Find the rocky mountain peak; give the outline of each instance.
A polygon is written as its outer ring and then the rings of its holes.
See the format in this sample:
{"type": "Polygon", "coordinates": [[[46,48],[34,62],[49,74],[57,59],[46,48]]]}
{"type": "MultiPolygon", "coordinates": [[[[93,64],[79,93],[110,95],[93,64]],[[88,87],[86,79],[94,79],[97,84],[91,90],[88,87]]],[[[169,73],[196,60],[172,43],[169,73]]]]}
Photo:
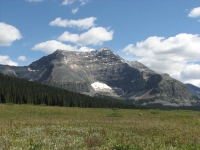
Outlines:
{"type": "Polygon", "coordinates": [[[106,47],[102,47],[104,48],[100,48],[100,49],[96,51],[101,52],[108,52],[108,51],[113,53],[114,52],[110,49],[106,47]]]}
{"type": "Polygon", "coordinates": [[[105,47],[98,50],[87,52],[71,51],[57,50],[53,53],[47,56],[45,56],[27,66],[21,67],[16,67],[6,66],[0,65],[0,72],[21,78],[24,78],[31,81],[35,81],[65,89],[90,95],[92,96],[96,93],[105,94],[111,96],[120,97],[138,100],[145,99],[151,99],[150,103],[154,103],[158,102],[167,105],[171,105],[173,99],[173,105],[190,105],[195,102],[190,99],[192,99],[192,95],[188,90],[185,85],[178,81],[172,78],[168,75],[156,73],[138,61],[130,62],[123,59],[112,51],[110,48],[105,47]]]}

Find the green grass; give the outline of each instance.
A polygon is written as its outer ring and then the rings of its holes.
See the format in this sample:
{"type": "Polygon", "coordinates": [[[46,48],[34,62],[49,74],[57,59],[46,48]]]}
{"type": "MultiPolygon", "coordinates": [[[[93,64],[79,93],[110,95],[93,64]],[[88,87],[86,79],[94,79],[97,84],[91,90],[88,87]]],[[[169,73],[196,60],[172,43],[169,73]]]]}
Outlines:
{"type": "Polygon", "coordinates": [[[200,149],[200,112],[194,111],[183,111],[179,110],[175,111],[165,111],[149,109],[150,110],[135,110],[113,109],[70,108],[62,107],[32,106],[34,105],[6,105],[0,104],[0,149],[4,149],[8,150],[13,149],[24,149],[22,150],[30,149],[34,150],[43,149],[56,149],[60,150],[64,149],[71,150],[115,150],[177,150],[189,150],[191,149],[196,150],[200,149]],[[142,116],[137,115],[141,112],[142,116]]]}

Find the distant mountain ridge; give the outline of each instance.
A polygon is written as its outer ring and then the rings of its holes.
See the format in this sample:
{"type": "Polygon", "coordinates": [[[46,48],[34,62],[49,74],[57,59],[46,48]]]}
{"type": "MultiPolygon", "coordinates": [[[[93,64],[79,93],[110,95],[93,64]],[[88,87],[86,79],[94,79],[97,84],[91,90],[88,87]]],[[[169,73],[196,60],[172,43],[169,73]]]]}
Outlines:
{"type": "Polygon", "coordinates": [[[69,51],[57,50],[53,53],[38,60],[32,63],[28,66],[21,67],[17,67],[2,65],[0,65],[0,72],[8,75],[26,79],[30,81],[35,81],[57,87],[70,90],[71,91],[83,93],[92,96],[97,93],[110,96],[139,100],[144,99],[148,100],[141,104],[143,105],[160,103],[164,105],[177,106],[187,105],[185,106],[193,105],[198,102],[193,99],[193,95],[183,83],[172,78],[166,74],[160,74],[153,71],[139,62],[130,62],[123,59],[108,48],[100,48],[102,49],[89,52],[83,52],[69,51]],[[149,102],[148,99],[152,99],[149,102]]]}
{"type": "Polygon", "coordinates": [[[200,98],[200,88],[195,86],[191,84],[187,84],[189,83],[185,84],[188,88],[196,97],[200,98]]]}

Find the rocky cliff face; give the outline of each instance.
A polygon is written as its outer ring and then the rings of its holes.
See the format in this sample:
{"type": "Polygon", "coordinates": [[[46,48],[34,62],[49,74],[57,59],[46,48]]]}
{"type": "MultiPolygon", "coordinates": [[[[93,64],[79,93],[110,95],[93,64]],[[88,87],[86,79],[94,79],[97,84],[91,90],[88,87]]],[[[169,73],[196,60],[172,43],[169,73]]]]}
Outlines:
{"type": "Polygon", "coordinates": [[[15,76],[20,78],[24,78],[31,81],[35,81],[54,86],[70,90],[71,91],[79,92],[91,95],[94,95],[95,93],[99,93],[112,96],[128,98],[138,100],[151,98],[151,101],[148,103],[162,103],[166,105],[191,105],[197,101],[192,100],[192,95],[185,85],[178,81],[165,74],[159,74],[151,70],[142,64],[136,61],[134,62],[129,62],[123,59],[107,48],[103,48],[95,51],[87,52],[82,52],[66,51],[58,50],[53,53],[38,60],[32,63],[28,66],[22,67],[16,67],[0,65],[0,72],[11,76],[15,76]],[[152,102],[152,98],[154,99],[152,102]]]}

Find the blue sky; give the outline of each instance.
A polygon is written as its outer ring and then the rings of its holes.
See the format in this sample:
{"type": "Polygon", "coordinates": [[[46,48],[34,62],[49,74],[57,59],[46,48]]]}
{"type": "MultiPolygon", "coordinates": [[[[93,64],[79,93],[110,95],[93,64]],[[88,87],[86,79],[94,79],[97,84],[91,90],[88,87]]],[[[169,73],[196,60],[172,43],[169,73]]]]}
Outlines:
{"type": "Polygon", "coordinates": [[[57,49],[81,51],[89,51],[93,49],[98,49],[104,47],[108,47],[126,60],[133,61],[137,60],[152,69],[159,72],[165,72],[169,74],[173,77],[185,83],[191,83],[200,87],[200,25],[200,4],[199,0],[188,1],[170,0],[165,1],[157,0],[67,0],[0,0],[0,64],[16,65],[21,66],[27,65],[36,60],[51,53],[57,49]]]}

